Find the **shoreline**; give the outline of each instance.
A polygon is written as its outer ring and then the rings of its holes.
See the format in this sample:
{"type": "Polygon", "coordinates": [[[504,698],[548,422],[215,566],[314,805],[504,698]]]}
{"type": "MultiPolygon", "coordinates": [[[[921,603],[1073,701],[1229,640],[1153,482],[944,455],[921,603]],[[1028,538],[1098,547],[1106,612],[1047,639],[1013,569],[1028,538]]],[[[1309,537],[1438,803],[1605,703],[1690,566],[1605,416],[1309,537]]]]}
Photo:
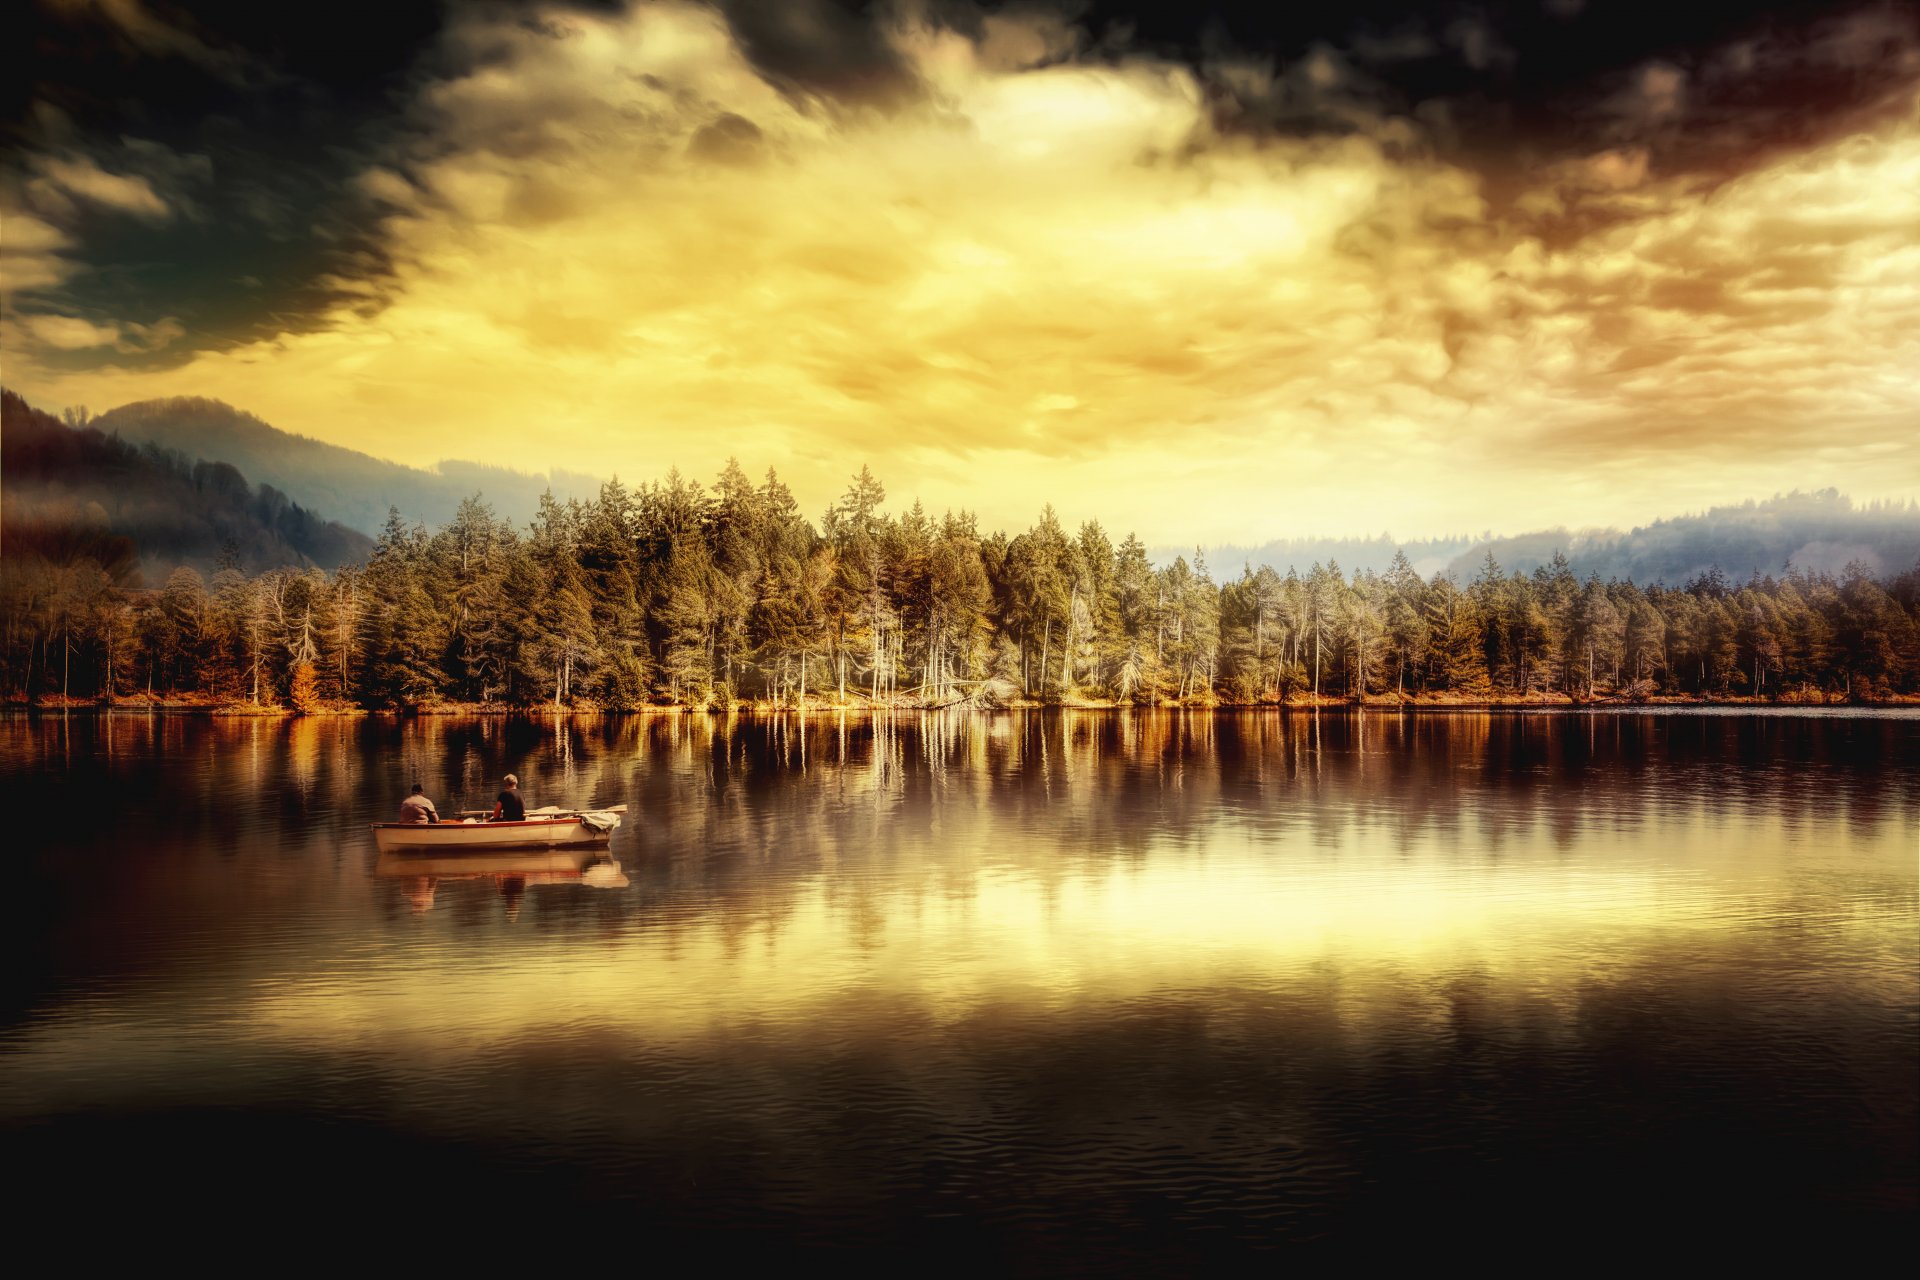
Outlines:
{"type": "Polygon", "coordinates": [[[1878,710],[1920,709],[1920,694],[1869,700],[1805,696],[1704,698],[1680,695],[1579,699],[1540,695],[1465,699],[1370,694],[1363,700],[1322,696],[1251,702],[1231,701],[1128,703],[1084,699],[1043,701],[1023,699],[988,705],[953,703],[939,705],[814,702],[799,706],[744,701],[729,706],[658,704],[616,709],[572,706],[443,703],[425,706],[377,708],[325,707],[303,712],[273,704],[217,703],[186,699],[120,699],[111,703],[79,699],[4,702],[0,713],[33,715],[51,713],[125,713],[179,715],[229,719],[475,718],[588,719],[625,716],[688,715],[715,717],[803,714],[868,715],[957,711],[988,714],[1011,711],[1190,711],[1195,712],[1375,710],[1385,712],[1557,711],[1568,712],[1697,709],[1843,709],[1878,710]]]}

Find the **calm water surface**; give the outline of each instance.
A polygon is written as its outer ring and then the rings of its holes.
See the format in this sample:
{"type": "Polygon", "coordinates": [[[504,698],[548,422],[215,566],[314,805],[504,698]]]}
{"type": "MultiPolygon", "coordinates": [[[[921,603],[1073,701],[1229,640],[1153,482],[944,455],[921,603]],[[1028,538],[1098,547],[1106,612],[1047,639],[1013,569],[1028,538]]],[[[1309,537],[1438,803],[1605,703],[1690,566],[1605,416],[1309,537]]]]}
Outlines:
{"type": "Polygon", "coordinates": [[[1896,716],[1069,714],[987,716],[251,722],[116,716],[0,720],[0,796],[27,834],[9,843],[11,961],[0,1008],[0,1130],[18,1209],[86,1215],[206,1246],[267,1230],[308,1244],[473,1253],[593,1236],[734,1250],[865,1249],[1038,1272],[1164,1267],[1292,1243],[1458,1250],[1542,1243],[1567,1251],[1679,1236],[1707,1248],[1909,1240],[1919,1202],[1920,719],[1896,716]],[[419,778],[444,810],[486,805],[509,769],[535,802],[630,804],[607,864],[511,856],[426,867],[380,861],[368,832],[419,778]]]}

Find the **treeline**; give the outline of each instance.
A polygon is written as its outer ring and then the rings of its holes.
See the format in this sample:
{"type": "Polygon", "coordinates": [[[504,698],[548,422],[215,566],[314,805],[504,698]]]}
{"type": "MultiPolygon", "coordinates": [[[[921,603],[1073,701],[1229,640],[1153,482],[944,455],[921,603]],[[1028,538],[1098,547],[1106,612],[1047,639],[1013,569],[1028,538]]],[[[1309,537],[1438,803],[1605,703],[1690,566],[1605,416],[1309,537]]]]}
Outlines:
{"type": "Polygon", "coordinates": [[[1598,698],[1679,695],[1886,699],[1920,687],[1920,569],[1881,581],[1860,566],[1838,575],[1797,572],[1733,583],[1712,572],[1679,587],[1577,578],[1561,557],[1529,574],[1503,571],[1490,555],[1472,579],[1418,576],[1401,556],[1383,573],[1346,574],[1334,563],[1283,576],[1266,567],[1218,582],[1199,555],[1156,567],[1136,537],[1116,542],[1095,522],[1070,533],[1050,511],[1018,536],[981,533],[970,514],[883,513],[883,487],[865,470],[815,526],[772,472],[758,485],[731,463],[712,491],[677,476],[635,490],[610,482],[593,502],[545,502],[527,529],[513,528],[476,496],[437,532],[390,517],[365,566],[338,571],[175,572],[159,590],[129,590],[93,561],[6,556],[4,686],[12,698],[153,696],[387,707],[459,703],[623,709],[658,704],[984,705],[1022,700],[1210,703],[1397,696],[1598,698]]]}
{"type": "Polygon", "coordinates": [[[138,574],[188,563],[211,572],[224,560],[255,571],[285,565],[331,566],[367,558],[372,540],[298,505],[270,485],[253,486],[239,470],[225,462],[198,460],[154,443],[135,444],[89,425],[82,410],[64,422],[32,407],[13,391],[0,392],[0,472],[5,482],[4,549],[8,558],[39,557],[60,564],[90,558],[118,585],[131,585],[138,574]]]}

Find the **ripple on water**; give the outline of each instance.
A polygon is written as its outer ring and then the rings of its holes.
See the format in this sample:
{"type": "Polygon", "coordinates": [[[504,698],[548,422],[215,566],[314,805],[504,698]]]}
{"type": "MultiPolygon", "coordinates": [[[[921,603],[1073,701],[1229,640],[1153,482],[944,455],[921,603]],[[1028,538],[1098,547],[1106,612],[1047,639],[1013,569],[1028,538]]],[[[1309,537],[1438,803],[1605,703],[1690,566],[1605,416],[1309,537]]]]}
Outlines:
{"type": "Polygon", "coordinates": [[[167,1162],[194,1151],[227,1171],[193,1189],[268,1219],[340,1207],[350,1196],[320,1171],[341,1158],[356,1168],[351,1197],[447,1215],[502,1201],[567,1222],[607,1207],[660,1241],[706,1231],[739,1245],[898,1248],[1031,1270],[1186,1268],[1209,1248],[1450,1239],[1497,1208],[1503,1236],[1773,1221],[1808,1237],[1838,1222],[1863,1241],[1915,1210],[1920,971],[1915,852],[1920,723],[1853,715],[1661,718],[1608,716],[1010,716],[790,722],[659,717],[553,727],[434,722],[120,726],[0,719],[0,784],[15,803],[50,788],[122,799],[86,823],[49,824],[23,852],[13,919],[22,955],[0,1028],[0,1121],[50,1197],[73,1194],[106,1161],[146,1188],[129,1212],[181,1210],[167,1162]],[[491,871],[436,877],[383,874],[363,824],[391,808],[393,778],[418,774],[449,808],[510,769],[541,799],[567,792],[635,806],[611,845],[622,879],[491,871]]]}

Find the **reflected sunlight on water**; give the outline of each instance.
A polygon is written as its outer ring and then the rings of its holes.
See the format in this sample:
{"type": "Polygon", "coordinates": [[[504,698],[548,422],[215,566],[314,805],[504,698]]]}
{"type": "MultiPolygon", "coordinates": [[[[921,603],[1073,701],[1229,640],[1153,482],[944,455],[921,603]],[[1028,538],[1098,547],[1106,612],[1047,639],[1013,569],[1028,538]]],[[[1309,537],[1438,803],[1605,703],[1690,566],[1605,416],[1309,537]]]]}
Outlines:
{"type": "Polygon", "coordinates": [[[164,1147],[222,1114],[248,1115],[300,1151],[323,1122],[356,1152],[378,1147],[389,1173],[558,1196],[591,1169],[592,1197],[625,1203],[663,1231],[744,1227],[793,1244],[912,1244],[914,1223],[965,1221],[999,1260],[1179,1253],[1201,1223],[1235,1246],[1346,1236],[1386,1217],[1424,1219],[1496,1193],[1557,1221],[1574,1209],[1542,1179],[1591,1197],[1706,1175],[1732,1202],[1878,1218],[1913,1210],[1920,976],[1919,719],[1861,716],[1068,714],[992,716],[227,722],[143,717],[0,719],[0,769],[8,799],[57,813],[25,853],[14,922],[28,956],[6,1001],[0,1116],[52,1163],[125,1153],[103,1116],[164,1147]],[[368,833],[418,777],[445,810],[478,805],[510,768],[536,803],[633,805],[608,855],[376,856],[368,833]]]}

